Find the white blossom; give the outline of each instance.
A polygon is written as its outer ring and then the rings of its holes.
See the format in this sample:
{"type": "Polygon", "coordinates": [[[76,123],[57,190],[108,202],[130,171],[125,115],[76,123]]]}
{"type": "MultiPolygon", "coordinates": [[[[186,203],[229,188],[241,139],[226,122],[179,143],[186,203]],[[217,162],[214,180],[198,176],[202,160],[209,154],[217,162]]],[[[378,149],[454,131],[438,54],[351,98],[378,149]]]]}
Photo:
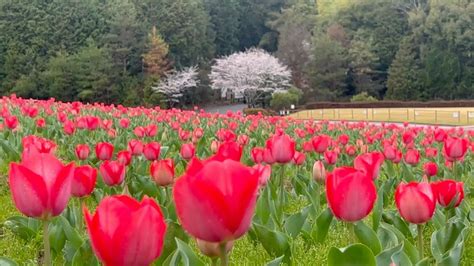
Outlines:
{"type": "Polygon", "coordinates": [[[238,52],[222,58],[216,59],[215,63],[212,67],[210,75],[211,85],[212,89],[221,90],[221,97],[226,97],[228,91],[232,92],[235,98],[242,98],[246,96],[249,101],[255,100],[256,92],[272,92],[286,90],[290,85],[291,73],[286,66],[281,63],[277,58],[262,50],[253,48],[243,52],[238,52]]]}
{"type": "Polygon", "coordinates": [[[181,71],[173,71],[169,73],[161,80],[157,84],[157,85],[152,87],[152,91],[161,93],[167,97],[169,101],[175,102],[179,102],[180,98],[182,97],[184,92],[189,89],[195,88],[199,84],[198,75],[198,68],[195,66],[186,68],[181,71]]]}

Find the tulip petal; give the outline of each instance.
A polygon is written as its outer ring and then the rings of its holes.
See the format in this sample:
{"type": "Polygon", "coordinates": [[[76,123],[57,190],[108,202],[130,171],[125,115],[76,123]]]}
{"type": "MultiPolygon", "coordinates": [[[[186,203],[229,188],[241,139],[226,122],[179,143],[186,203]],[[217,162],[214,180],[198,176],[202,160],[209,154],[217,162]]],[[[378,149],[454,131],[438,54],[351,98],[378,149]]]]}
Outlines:
{"type": "Polygon", "coordinates": [[[163,245],[165,232],[166,228],[161,211],[157,204],[151,199],[146,198],[142,201],[140,209],[133,213],[133,218],[130,224],[127,225],[127,228],[121,236],[121,239],[114,239],[114,240],[122,243],[127,248],[123,248],[124,257],[123,265],[148,265],[154,261],[161,253],[163,245]]]}
{"type": "Polygon", "coordinates": [[[9,184],[15,206],[26,216],[39,218],[43,216],[47,207],[48,197],[48,193],[46,185],[42,178],[42,177],[25,167],[15,163],[10,164],[9,180],[9,184]]]}
{"type": "Polygon", "coordinates": [[[53,185],[50,190],[50,208],[53,216],[56,216],[62,213],[66,206],[68,202],[71,195],[71,190],[72,180],[74,176],[74,164],[72,163],[63,168],[59,173],[53,185]]]}

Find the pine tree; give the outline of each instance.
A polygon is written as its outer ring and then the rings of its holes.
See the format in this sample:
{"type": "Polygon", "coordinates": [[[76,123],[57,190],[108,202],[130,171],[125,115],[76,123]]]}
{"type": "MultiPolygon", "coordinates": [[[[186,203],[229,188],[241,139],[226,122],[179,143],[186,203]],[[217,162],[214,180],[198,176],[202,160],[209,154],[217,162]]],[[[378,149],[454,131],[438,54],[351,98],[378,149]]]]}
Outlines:
{"type": "Polygon", "coordinates": [[[389,69],[387,84],[388,89],[386,95],[386,99],[407,100],[415,100],[419,99],[422,89],[422,85],[419,58],[418,60],[416,49],[417,47],[413,44],[412,39],[408,37],[402,40],[398,51],[392,64],[389,69]]]}
{"type": "Polygon", "coordinates": [[[167,57],[169,51],[169,47],[157,31],[156,27],[154,25],[150,34],[149,33],[148,44],[148,51],[143,55],[144,71],[147,75],[153,79],[158,79],[162,77],[170,68],[170,63],[167,57]]]}

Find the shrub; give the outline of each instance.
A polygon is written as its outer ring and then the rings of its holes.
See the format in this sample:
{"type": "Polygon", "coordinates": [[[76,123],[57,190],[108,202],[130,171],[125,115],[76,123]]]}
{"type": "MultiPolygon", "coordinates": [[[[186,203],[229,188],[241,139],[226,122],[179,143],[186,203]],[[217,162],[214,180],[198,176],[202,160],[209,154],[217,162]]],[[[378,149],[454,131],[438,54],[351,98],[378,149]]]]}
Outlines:
{"type": "Polygon", "coordinates": [[[290,109],[291,105],[298,105],[299,102],[302,97],[302,91],[296,88],[292,88],[285,92],[279,92],[275,93],[272,95],[272,99],[270,103],[271,108],[275,110],[277,110],[290,109]]]}
{"type": "Polygon", "coordinates": [[[353,96],[350,101],[353,102],[376,102],[379,100],[374,97],[370,95],[366,92],[362,92],[358,94],[353,96]]]}

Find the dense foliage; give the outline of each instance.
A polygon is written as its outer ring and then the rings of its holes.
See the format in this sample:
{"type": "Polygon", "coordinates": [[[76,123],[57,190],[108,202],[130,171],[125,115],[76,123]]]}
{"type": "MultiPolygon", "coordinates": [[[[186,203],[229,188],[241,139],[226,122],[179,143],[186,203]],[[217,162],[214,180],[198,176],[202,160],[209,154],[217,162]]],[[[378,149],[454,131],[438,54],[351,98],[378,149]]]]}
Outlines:
{"type": "Polygon", "coordinates": [[[0,0],[0,92],[4,94],[15,93],[21,96],[46,99],[52,97],[65,101],[80,100],[132,105],[155,104],[150,98],[156,97],[150,88],[169,71],[195,66],[199,67],[199,86],[184,104],[189,104],[209,100],[211,92],[208,75],[214,59],[254,47],[261,48],[276,55],[292,72],[292,84],[304,91],[306,100],[349,100],[351,96],[364,92],[379,99],[416,100],[473,98],[474,60],[472,56],[474,41],[473,25],[474,3],[469,0],[425,1],[391,0],[332,1],[296,0],[93,0],[80,1],[0,0]]]}

